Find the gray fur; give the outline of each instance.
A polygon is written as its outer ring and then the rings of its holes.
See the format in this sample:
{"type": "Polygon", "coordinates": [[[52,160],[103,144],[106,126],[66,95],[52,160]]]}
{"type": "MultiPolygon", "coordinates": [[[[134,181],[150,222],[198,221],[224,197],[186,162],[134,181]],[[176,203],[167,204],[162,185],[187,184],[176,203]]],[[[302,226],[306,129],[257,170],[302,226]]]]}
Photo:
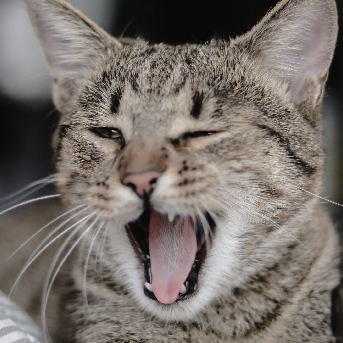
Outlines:
{"type": "Polygon", "coordinates": [[[321,192],[323,163],[320,107],[337,34],[336,6],[334,0],[283,0],[248,34],[230,41],[214,41],[205,45],[170,46],[162,44],[152,45],[142,40],[115,40],[63,0],[28,0],[29,13],[55,79],[54,101],[62,117],[54,138],[57,188],[66,207],[88,205],[89,221],[75,234],[84,240],[78,246],[82,254],[71,257],[53,292],[55,299],[48,307],[48,315],[62,320],[48,321],[55,342],[85,342],[334,342],[331,326],[331,293],[338,283],[338,239],[332,223],[316,195],[321,192]],[[138,218],[144,210],[144,202],[122,181],[126,175],[147,170],[162,171],[150,199],[151,206],[160,213],[196,216],[208,212],[214,216],[217,228],[205,261],[200,270],[197,291],[189,299],[165,305],[144,295],[144,268],[134,252],[124,228],[127,223],[138,218]],[[93,133],[98,126],[120,129],[123,138],[115,141],[93,133]],[[95,262],[87,266],[86,285],[81,265],[90,262],[88,251],[95,262]],[[210,135],[191,136],[196,132],[216,132],[210,135]],[[93,240],[98,228],[103,230],[105,239],[100,234],[93,240]],[[83,295],[86,290],[88,305],[83,295]]]}

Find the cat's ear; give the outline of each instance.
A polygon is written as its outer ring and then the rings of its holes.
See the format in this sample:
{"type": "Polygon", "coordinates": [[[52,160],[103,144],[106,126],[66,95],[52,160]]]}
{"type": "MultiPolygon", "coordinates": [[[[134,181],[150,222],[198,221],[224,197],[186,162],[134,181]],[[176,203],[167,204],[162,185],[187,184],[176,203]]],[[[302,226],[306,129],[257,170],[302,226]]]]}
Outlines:
{"type": "Polygon", "coordinates": [[[106,57],[110,50],[121,48],[120,42],[116,40],[64,0],[27,0],[28,9],[31,20],[37,35],[41,43],[49,65],[50,70],[55,80],[54,93],[54,98],[56,106],[60,108],[74,97],[78,85],[82,80],[87,71],[93,67],[95,63],[106,57]]]}
{"type": "Polygon", "coordinates": [[[324,89],[336,42],[338,26],[336,5],[334,0],[283,0],[271,11],[246,35],[238,40],[238,44],[242,44],[257,60],[265,68],[273,72],[277,81],[287,85],[286,98],[297,106],[304,104],[316,107],[321,103],[324,89]]]}

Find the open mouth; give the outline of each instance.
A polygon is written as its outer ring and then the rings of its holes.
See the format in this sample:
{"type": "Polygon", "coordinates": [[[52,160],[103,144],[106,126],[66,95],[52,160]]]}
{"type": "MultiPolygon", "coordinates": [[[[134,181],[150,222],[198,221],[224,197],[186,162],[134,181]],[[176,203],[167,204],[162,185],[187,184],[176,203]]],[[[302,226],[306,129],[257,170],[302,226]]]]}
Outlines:
{"type": "Polygon", "coordinates": [[[126,225],[126,230],[131,243],[137,255],[144,265],[145,279],[144,292],[146,296],[163,304],[171,304],[177,301],[184,300],[193,295],[197,289],[198,277],[200,269],[204,261],[215,231],[215,222],[207,212],[200,217],[182,217],[177,215],[173,217],[158,212],[153,210],[147,210],[135,221],[131,222],[126,225]]]}

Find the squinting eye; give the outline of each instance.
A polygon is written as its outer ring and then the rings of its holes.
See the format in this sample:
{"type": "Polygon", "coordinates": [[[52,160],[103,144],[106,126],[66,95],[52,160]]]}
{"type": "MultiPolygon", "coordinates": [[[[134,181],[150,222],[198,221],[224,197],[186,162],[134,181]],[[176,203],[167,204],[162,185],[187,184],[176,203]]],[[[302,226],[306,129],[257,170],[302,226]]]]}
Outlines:
{"type": "Polygon", "coordinates": [[[184,139],[193,138],[204,137],[212,135],[218,133],[217,131],[197,131],[195,132],[191,132],[184,134],[184,139]]]}
{"type": "Polygon", "coordinates": [[[95,127],[97,128],[92,128],[91,131],[101,137],[110,139],[121,140],[123,139],[123,136],[120,130],[114,128],[102,127],[95,127]]]}
{"type": "Polygon", "coordinates": [[[190,140],[190,139],[204,137],[216,134],[217,133],[219,133],[219,131],[197,131],[193,132],[188,132],[181,135],[178,138],[174,139],[171,140],[172,144],[176,146],[180,145],[190,140]]]}

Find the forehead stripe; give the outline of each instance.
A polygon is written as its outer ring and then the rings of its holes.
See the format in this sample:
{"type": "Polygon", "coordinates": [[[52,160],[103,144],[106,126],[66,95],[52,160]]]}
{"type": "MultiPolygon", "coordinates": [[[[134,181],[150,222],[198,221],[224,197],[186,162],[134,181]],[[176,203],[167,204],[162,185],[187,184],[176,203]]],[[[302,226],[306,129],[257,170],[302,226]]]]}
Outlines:
{"type": "Polygon", "coordinates": [[[112,94],[111,99],[111,112],[114,113],[118,113],[119,108],[120,104],[120,99],[121,101],[122,94],[121,90],[117,90],[116,92],[112,94]]]}
{"type": "Polygon", "coordinates": [[[202,108],[204,95],[202,92],[196,91],[193,97],[193,107],[190,114],[193,118],[198,119],[200,115],[202,108]]]}

